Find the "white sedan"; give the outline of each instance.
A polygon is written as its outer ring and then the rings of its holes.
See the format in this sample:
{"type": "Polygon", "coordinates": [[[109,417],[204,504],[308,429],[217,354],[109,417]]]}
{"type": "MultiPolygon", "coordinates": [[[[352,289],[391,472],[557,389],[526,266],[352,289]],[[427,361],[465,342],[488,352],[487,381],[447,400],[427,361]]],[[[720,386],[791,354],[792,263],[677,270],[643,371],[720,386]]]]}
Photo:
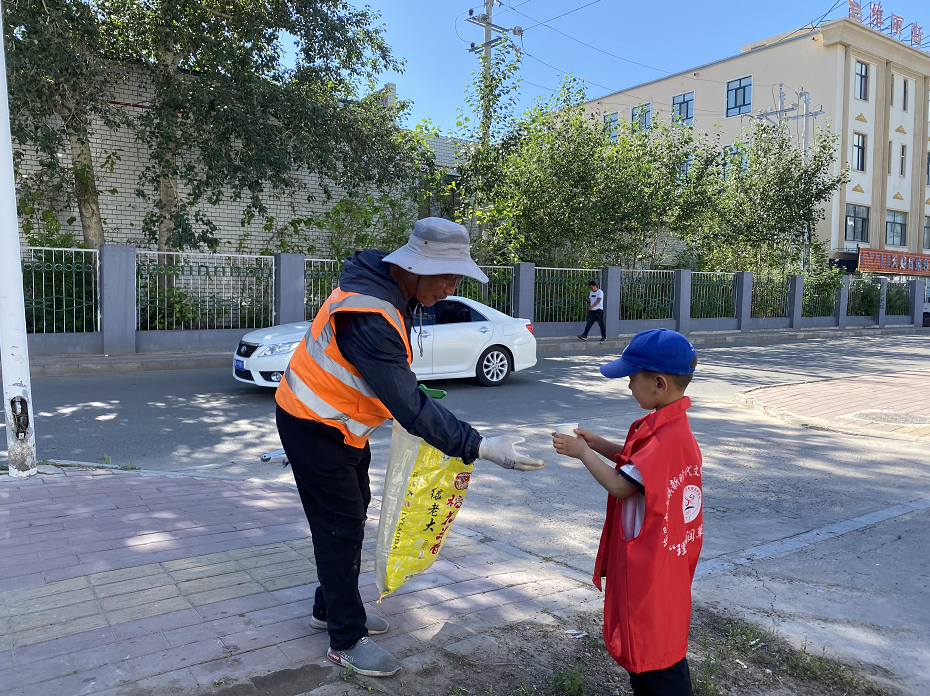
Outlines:
{"type": "MultiPolygon", "coordinates": [[[[525,369],[536,365],[536,342],[530,320],[513,318],[478,302],[460,297],[452,297],[424,310],[422,333],[422,357],[420,353],[420,334],[419,317],[415,315],[410,340],[414,358],[412,368],[420,381],[437,379],[474,378],[483,386],[497,386],[504,382],[511,372],[525,369]]],[[[245,334],[234,353],[234,376],[237,380],[268,387],[276,387],[283,375],[292,354],[310,326],[310,322],[300,322],[271,327],[245,334]]]]}

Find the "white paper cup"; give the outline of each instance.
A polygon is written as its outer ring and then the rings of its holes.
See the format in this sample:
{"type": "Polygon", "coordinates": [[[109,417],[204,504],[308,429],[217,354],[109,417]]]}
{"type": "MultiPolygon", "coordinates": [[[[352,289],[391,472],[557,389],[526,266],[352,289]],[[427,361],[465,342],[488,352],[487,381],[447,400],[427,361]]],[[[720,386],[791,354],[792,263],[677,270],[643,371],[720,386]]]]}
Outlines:
{"type": "Polygon", "coordinates": [[[562,424],[556,424],[555,429],[556,433],[565,434],[575,436],[574,430],[579,427],[577,423],[564,423],[562,424]]]}

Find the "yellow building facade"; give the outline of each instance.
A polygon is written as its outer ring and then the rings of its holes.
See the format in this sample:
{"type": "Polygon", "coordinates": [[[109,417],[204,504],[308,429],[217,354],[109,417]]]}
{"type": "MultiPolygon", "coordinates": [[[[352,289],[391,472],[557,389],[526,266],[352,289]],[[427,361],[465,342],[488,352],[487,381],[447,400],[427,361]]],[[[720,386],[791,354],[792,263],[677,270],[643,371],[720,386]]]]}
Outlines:
{"type": "Polygon", "coordinates": [[[850,180],[826,207],[826,218],[818,227],[817,234],[829,247],[832,257],[851,259],[860,247],[930,254],[930,54],[918,49],[922,36],[899,29],[896,36],[873,28],[850,16],[743,46],[740,54],[590,100],[586,107],[609,123],[614,119],[648,120],[678,118],[704,133],[719,131],[724,144],[733,142],[765,111],[775,123],[779,108],[795,109],[784,114],[792,130],[802,139],[806,121],[811,140],[817,126],[830,125],[840,136],[840,153],[834,170],[850,167],[850,180]],[[808,112],[818,115],[803,118],[805,93],[810,94],[808,112]]]}

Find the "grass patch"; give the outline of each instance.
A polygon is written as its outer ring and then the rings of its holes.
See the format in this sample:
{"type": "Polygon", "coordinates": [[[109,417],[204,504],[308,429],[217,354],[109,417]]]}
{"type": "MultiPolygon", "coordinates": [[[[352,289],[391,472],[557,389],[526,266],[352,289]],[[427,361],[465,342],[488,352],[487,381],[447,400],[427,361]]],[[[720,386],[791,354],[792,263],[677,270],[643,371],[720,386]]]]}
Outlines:
{"type": "Polygon", "coordinates": [[[693,622],[690,639],[692,656],[689,660],[692,674],[692,687],[696,696],[716,696],[729,693],[734,686],[738,688],[750,683],[780,683],[789,688],[788,679],[809,684],[819,694],[826,696],[857,694],[872,696],[893,696],[891,692],[872,682],[865,680],[849,667],[826,655],[826,647],[819,655],[809,653],[806,642],[799,650],[765,628],[741,619],[733,619],[706,611],[696,610],[697,621],[693,622]]]}

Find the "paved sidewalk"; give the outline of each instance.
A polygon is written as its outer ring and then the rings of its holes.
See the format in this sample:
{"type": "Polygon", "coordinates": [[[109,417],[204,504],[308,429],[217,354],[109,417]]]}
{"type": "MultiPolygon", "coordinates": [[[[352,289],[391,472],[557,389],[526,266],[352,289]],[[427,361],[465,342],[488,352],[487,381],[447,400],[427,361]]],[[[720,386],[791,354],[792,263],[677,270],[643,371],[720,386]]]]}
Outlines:
{"type": "Polygon", "coordinates": [[[752,389],[740,395],[741,401],[770,414],[801,425],[847,433],[891,437],[915,440],[930,440],[930,371],[915,370],[886,374],[876,374],[752,389]]]}
{"type": "MultiPolygon", "coordinates": [[[[266,482],[218,480],[170,474],[43,466],[41,475],[25,480],[0,477],[0,695],[36,695],[208,693],[233,681],[300,667],[308,690],[338,676],[339,670],[325,659],[328,636],[308,626],[316,577],[309,532],[294,486],[266,482]]],[[[578,580],[505,545],[462,529],[449,536],[439,559],[430,570],[378,604],[373,574],[376,518],[367,524],[360,591],[370,610],[390,618],[392,630],[377,641],[413,666],[427,646],[465,640],[482,629],[587,604],[593,611],[602,599],[576,572],[578,580]]]]}

